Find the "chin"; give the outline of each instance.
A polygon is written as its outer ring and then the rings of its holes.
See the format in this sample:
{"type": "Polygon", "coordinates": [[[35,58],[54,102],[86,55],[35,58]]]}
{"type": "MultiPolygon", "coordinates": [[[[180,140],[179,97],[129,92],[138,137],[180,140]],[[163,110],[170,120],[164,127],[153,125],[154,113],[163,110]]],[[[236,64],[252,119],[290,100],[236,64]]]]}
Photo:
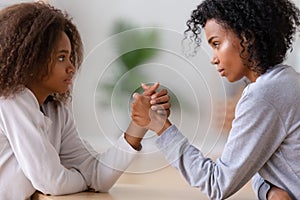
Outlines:
{"type": "Polygon", "coordinates": [[[61,89],[56,91],[55,93],[62,94],[67,92],[71,90],[68,88],[66,89],[61,89]]]}
{"type": "Polygon", "coordinates": [[[237,80],[231,79],[226,77],[227,81],[231,83],[235,82],[237,80]]]}
{"type": "Polygon", "coordinates": [[[227,81],[231,83],[236,82],[242,79],[242,77],[240,78],[234,78],[226,77],[227,80],[229,80],[227,81]]]}

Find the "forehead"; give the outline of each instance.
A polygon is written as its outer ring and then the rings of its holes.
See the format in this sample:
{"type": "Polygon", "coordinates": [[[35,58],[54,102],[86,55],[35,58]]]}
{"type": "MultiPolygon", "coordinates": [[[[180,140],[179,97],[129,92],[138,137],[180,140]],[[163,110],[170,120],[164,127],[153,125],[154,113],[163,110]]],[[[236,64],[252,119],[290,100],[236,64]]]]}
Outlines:
{"type": "Polygon", "coordinates": [[[69,50],[70,52],[71,48],[71,44],[69,39],[66,33],[65,32],[61,32],[60,35],[60,39],[58,41],[57,45],[58,51],[59,51],[63,49],[64,50],[69,50]]]}
{"type": "Polygon", "coordinates": [[[211,40],[210,39],[215,37],[218,38],[222,38],[233,39],[237,38],[236,34],[231,30],[228,28],[224,28],[226,27],[217,21],[213,19],[211,19],[206,22],[205,27],[204,27],[207,40],[211,40]]]}
{"type": "Polygon", "coordinates": [[[207,36],[218,34],[218,35],[221,34],[225,34],[226,32],[226,31],[222,25],[215,20],[213,19],[209,20],[208,20],[205,25],[204,30],[205,28],[205,32],[207,36]]]}

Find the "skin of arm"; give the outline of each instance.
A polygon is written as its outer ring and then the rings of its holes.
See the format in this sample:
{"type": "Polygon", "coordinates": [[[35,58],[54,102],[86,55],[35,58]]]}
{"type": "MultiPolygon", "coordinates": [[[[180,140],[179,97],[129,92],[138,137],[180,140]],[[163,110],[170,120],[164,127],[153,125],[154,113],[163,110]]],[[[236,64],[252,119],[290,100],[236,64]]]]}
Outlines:
{"type": "Polygon", "coordinates": [[[267,194],[267,199],[270,200],[292,200],[292,199],[286,191],[282,189],[275,186],[272,186],[268,193],[267,194]]]}

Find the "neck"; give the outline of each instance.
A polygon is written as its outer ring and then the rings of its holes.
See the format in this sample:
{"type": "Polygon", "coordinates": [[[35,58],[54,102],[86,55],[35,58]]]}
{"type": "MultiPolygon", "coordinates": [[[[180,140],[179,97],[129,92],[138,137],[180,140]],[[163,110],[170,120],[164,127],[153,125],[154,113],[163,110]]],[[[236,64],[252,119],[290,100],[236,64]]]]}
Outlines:
{"type": "Polygon", "coordinates": [[[246,76],[250,81],[250,82],[254,83],[252,82],[256,82],[256,80],[259,76],[256,72],[252,71],[250,71],[246,76]]]}
{"type": "Polygon", "coordinates": [[[46,99],[50,94],[47,93],[42,91],[39,89],[33,86],[27,86],[35,96],[40,106],[44,103],[46,99]]]}

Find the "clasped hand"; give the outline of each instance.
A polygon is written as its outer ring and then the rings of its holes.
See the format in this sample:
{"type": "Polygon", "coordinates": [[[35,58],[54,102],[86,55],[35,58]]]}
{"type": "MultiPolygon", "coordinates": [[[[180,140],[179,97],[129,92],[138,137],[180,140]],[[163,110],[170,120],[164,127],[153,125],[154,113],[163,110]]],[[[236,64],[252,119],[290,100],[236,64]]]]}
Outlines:
{"type": "MultiPolygon", "coordinates": [[[[132,104],[132,120],[135,124],[139,126],[153,131],[160,135],[164,130],[170,126],[170,122],[169,122],[168,118],[170,114],[170,106],[168,93],[166,89],[163,89],[158,92],[150,95],[145,92],[142,94],[135,93],[133,96],[135,101],[132,104]]],[[[145,89],[145,87],[142,88],[145,89]]]]}

